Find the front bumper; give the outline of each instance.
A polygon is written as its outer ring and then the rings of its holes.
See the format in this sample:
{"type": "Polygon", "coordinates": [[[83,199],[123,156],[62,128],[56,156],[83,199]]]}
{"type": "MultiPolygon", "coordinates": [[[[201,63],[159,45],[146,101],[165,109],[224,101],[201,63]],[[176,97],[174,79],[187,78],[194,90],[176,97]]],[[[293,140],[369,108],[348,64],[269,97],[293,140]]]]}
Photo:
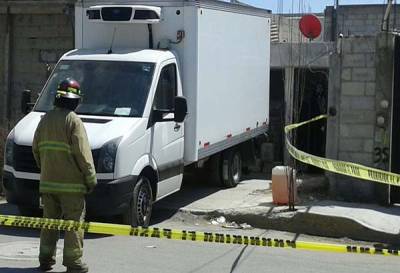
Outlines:
{"type": "Polygon", "coordinates": [[[31,208],[39,208],[39,181],[35,180],[24,179],[16,178],[11,172],[4,171],[3,176],[3,185],[5,192],[6,198],[8,202],[19,206],[31,208]]]}
{"type": "MultiPolygon", "coordinates": [[[[134,187],[137,181],[137,176],[128,176],[115,180],[99,180],[97,185],[92,193],[86,196],[86,200],[87,214],[91,216],[108,216],[121,214],[127,210],[132,197],[134,187]]],[[[3,183],[7,201],[10,203],[20,206],[34,209],[39,208],[39,182],[40,181],[16,178],[12,173],[5,171],[3,177],[3,183]]]]}
{"type": "Polygon", "coordinates": [[[105,216],[116,215],[124,213],[129,207],[132,198],[134,187],[137,181],[137,176],[129,176],[118,179],[110,181],[104,180],[99,180],[94,190],[90,195],[86,195],[87,207],[87,214],[94,216],[105,216]]]}

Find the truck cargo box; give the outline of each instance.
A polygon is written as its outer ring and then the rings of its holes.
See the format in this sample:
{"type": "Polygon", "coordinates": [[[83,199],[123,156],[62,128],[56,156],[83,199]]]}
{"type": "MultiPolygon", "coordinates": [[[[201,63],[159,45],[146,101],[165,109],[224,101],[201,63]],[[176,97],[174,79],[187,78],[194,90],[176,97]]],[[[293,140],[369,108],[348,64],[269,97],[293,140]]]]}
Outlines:
{"type": "MultiPolygon", "coordinates": [[[[246,6],[214,1],[187,0],[173,1],[137,1],[133,0],[115,1],[87,1],[78,2],[76,10],[76,47],[95,49],[124,48],[147,49],[153,44],[153,49],[164,50],[166,46],[177,55],[181,67],[183,91],[188,101],[189,114],[185,124],[185,140],[184,159],[186,165],[228,148],[266,131],[269,111],[270,16],[268,11],[246,6]],[[119,5],[132,8],[133,12],[126,19],[134,20],[135,6],[139,11],[141,6],[150,7],[156,12],[160,7],[160,19],[155,14],[153,22],[147,21],[132,23],[124,22],[114,23],[111,16],[108,23],[104,19],[105,15],[95,14],[89,10],[96,10],[96,5],[103,6],[107,4],[119,5]],[[150,43],[149,30],[153,32],[153,41],[150,43]]],[[[136,19],[141,20],[139,15],[136,19]]]]}

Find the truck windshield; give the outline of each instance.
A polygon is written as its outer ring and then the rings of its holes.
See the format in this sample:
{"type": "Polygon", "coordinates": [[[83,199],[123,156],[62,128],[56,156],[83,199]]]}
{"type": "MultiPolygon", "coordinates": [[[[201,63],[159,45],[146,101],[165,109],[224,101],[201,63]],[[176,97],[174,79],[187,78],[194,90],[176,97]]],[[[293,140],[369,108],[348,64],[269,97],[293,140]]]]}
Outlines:
{"type": "Polygon", "coordinates": [[[78,81],[81,86],[82,99],[80,104],[76,110],[77,114],[110,116],[142,117],[152,80],[154,69],[154,63],[128,62],[106,61],[82,61],[73,60],[69,61],[62,61],[58,64],[43,91],[35,107],[34,111],[46,112],[52,109],[55,96],[59,82],[66,78],[70,77],[78,81]]]}

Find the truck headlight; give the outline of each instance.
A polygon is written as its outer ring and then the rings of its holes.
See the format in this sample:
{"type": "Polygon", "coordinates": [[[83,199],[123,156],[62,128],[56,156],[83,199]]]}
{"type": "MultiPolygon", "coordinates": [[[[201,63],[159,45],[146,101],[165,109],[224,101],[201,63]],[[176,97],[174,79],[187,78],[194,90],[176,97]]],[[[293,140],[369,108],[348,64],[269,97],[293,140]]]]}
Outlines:
{"type": "Polygon", "coordinates": [[[121,137],[114,139],[106,143],[105,143],[101,149],[99,158],[98,163],[98,173],[114,173],[116,155],[117,153],[118,147],[122,137],[121,137]]]}
{"type": "Polygon", "coordinates": [[[7,138],[5,146],[5,156],[4,154],[5,161],[5,165],[12,166],[13,166],[14,162],[14,131],[11,131],[11,132],[7,138]]]}

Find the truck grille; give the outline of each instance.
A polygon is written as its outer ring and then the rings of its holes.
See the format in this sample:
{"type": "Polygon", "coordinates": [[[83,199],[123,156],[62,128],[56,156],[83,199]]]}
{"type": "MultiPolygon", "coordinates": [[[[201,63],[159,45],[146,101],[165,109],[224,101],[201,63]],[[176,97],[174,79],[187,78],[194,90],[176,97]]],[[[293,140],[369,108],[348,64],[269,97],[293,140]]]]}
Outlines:
{"type": "Polygon", "coordinates": [[[26,172],[33,173],[40,173],[40,171],[36,164],[33,154],[31,146],[14,145],[15,166],[14,167],[16,171],[26,172]]]}
{"type": "MultiPolygon", "coordinates": [[[[40,173],[40,171],[36,164],[33,154],[31,146],[27,146],[17,145],[15,143],[14,150],[15,161],[15,165],[14,167],[16,171],[26,172],[33,173],[40,173]]],[[[99,155],[101,150],[97,149],[99,150],[92,150],[92,153],[96,170],[97,170],[98,160],[99,155]]]]}

